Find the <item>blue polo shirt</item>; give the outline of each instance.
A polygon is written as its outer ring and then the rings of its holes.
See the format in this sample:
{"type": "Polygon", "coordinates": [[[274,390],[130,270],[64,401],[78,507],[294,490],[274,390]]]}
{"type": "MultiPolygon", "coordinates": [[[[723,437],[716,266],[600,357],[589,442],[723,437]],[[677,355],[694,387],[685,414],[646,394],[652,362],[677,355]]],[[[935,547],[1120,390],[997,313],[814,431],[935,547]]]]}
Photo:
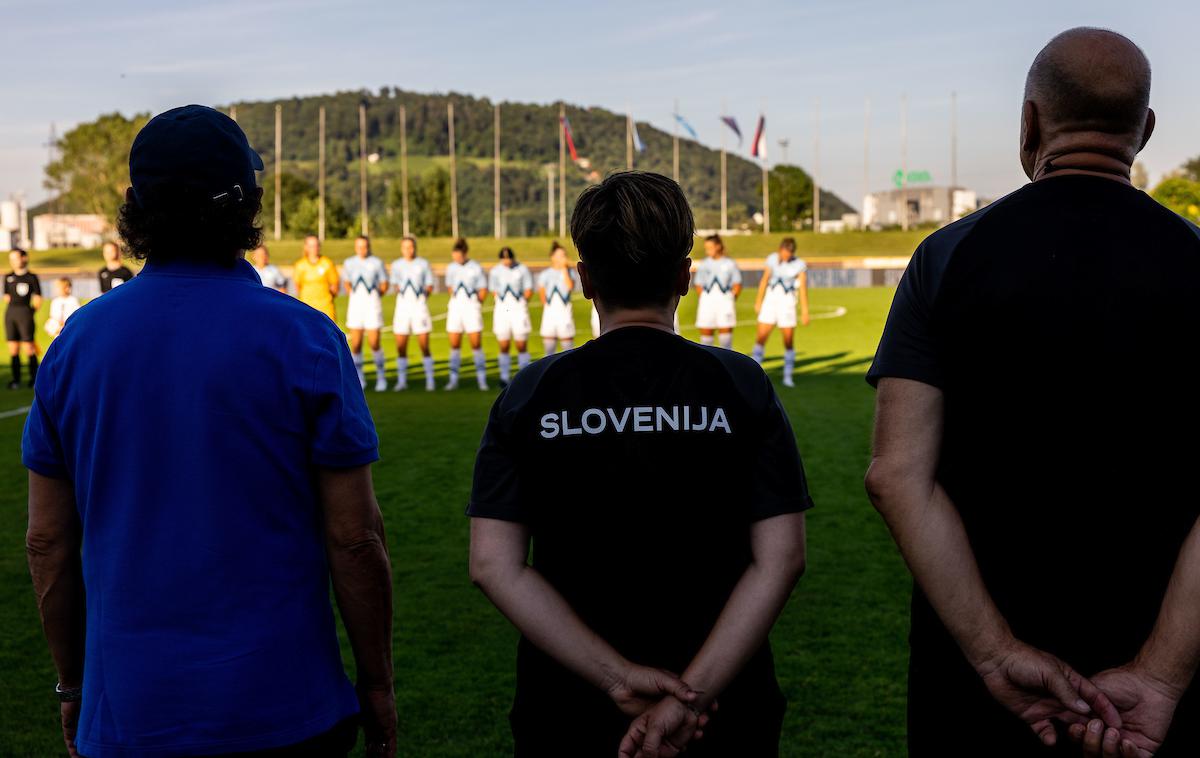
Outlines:
{"type": "Polygon", "coordinates": [[[251,751],[292,744],[321,733],[358,710],[354,689],[344,673],[330,601],[329,581],[314,473],[316,467],[352,467],[376,461],[378,441],[345,339],[329,317],[261,283],[252,266],[240,260],[232,267],[186,263],[148,263],[140,276],[78,310],[47,352],[38,377],[23,441],[23,461],[31,471],[73,482],[83,533],[82,561],[87,603],[86,654],[78,746],[90,758],[187,755],[251,751]]]}

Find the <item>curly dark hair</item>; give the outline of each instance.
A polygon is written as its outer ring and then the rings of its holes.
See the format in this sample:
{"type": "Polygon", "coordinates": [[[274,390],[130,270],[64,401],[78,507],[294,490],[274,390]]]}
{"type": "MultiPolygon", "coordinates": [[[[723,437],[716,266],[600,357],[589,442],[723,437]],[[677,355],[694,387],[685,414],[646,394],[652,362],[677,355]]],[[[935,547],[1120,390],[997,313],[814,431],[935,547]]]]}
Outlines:
{"type": "Polygon", "coordinates": [[[261,204],[257,192],[239,202],[219,204],[182,188],[171,191],[160,190],[156,195],[153,209],[146,209],[133,202],[126,202],[120,208],[117,224],[118,232],[125,244],[127,255],[135,260],[152,261],[184,260],[231,263],[240,255],[259,246],[264,238],[258,220],[261,204]]]}

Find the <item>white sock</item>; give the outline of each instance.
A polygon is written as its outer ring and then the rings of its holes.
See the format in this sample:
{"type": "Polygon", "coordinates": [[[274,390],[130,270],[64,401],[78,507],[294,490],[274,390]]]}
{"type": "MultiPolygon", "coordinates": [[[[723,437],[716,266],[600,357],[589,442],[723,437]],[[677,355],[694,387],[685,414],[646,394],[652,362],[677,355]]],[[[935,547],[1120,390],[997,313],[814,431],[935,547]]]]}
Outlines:
{"type": "Polygon", "coordinates": [[[352,353],[353,361],[360,383],[365,383],[364,360],[362,353],[352,353]]]}
{"type": "Polygon", "coordinates": [[[530,361],[530,356],[527,350],[518,352],[517,358],[519,370],[529,365],[530,361]]]}
{"type": "Polygon", "coordinates": [[[784,381],[792,381],[795,359],[795,353],[794,349],[786,349],[784,355],[783,377],[784,381]]]}
{"type": "Polygon", "coordinates": [[[544,338],[543,341],[544,348],[547,356],[555,354],[556,340],[553,338],[544,338]]]}
{"type": "Polygon", "coordinates": [[[427,386],[432,386],[434,379],[434,359],[430,356],[425,356],[423,359],[423,365],[427,386]]]}
{"type": "Polygon", "coordinates": [[[561,341],[562,349],[567,350],[573,349],[573,339],[565,339],[561,341]]]}
{"type": "Polygon", "coordinates": [[[481,349],[473,349],[473,356],[476,376],[479,384],[482,385],[486,384],[486,359],[484,351],[481,349]]]}
{"type": "Polygon", "coordinates": [[[376,370],[376,381],[385,376],[386,370],[386,360],[382,350],[373,351],[374,362],[376,370]]]}
{"type": "Polygon", "coordinates": [[[508,383],[511,377],[511,355],[507,352],[501,352],[498,356],[499,377],[501,382],[508,383]]]}
{"type": "Polygon", "coordinates": [[[407,380],[408,360],[406,356],[398,356],[396,362],[398,377],[398,386],[406,386],[407,380]]]}
{"type": "Polygon", "coordinates": [[[452,380],[457,380],[458,375],[461,367],[461,348],[453,348],[450,350],[449,363],[449,375],[452,380]]]}
{"type": "Polygon", "coordinates": [[[713,335],[706,335],[702,334],[699,340],[700,344],[707,345],[714,345],[714,339],[713,335]]]}
{"type": "Polygon", "coordinates": [[[764,345],[755,343],[752,353],[752,358],[761,365],[764,359],[764,345]]]}
{"type": "Polygon", "coordinates": [[[727,333],[720,333],[718,336],[719,345],[723,348],[732,349],[733,339],[732,331],[727,333]]]}

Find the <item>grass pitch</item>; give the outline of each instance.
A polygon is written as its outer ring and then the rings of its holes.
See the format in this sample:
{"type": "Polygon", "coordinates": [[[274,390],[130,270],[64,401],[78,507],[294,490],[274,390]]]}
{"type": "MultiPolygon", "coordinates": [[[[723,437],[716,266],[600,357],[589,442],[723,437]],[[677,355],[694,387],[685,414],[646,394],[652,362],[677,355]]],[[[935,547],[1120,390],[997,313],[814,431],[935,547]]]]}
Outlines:
{"type": "MultiPolygon", "coordinates": [[[[809,515],[809,568],[772,635],[780,684],[789,701],[782,746],[783,756],[903,756],[907,614],[910,580],[884,526],[866,500],[861,483],[868,457],[873,395],[863,378],[881,331],[892,290],[812,290],[813,325],[797,330],[797,387],[778,387],[795,430],[817,506],[809,515]]],[[[381,439],[382,459],[374,468],[377,492],[385,517],[395,581],[395,661],[401,756],[501,756],[512,752],[507,720],[514,682],[516,632],[467,580],[467,503],[475,449],[496,391],[477,391],[466,354],[461,390],[424,392],[419,361],[414,359],[408,392],[366,393],[381,439]]],[[[0,393],[0,482],[0,682],[0,756],[54,756],[63,754],[53,687],[56,677],[40,629],[23,550],[26,490],[18,447],[25,416],[3,413],[30,404],[30,390],[0,393]]],[[[740,297],[735,349],[748,353],[753,341],[753,291],[740,297]]],[[[447,342],[439,319],[432,339],[440,386],[445,380],[447,342]]],[[[694,338],[695,296],[687,297],[679,310],[684,336],[694,338]]],[[[777,334],[768,345],[767,370],[778,382],[782,349],[777,334]]],[[[581,342],[589,333],[589,304],[578,300],[575,312],[581,342]]],[[[488,333],[484,341],[495,389],[495,342],[488,333]]],[[[385,333],[390,375],[395,372],[392,337],[385,333]]],[[[431,300],[434,315],[445,312],[445,295],[431,300]]],[[[535,358],[543,352],[536,333],[530,345],[535,358]]],[[[585,482],[586,462],[580,462],[580,481],[585,482]]],[[[344,661],[350,663],[349,647],[343,644],[344,661]]],[[[368,381],[375,379],[368,357],[368,381]]]]}

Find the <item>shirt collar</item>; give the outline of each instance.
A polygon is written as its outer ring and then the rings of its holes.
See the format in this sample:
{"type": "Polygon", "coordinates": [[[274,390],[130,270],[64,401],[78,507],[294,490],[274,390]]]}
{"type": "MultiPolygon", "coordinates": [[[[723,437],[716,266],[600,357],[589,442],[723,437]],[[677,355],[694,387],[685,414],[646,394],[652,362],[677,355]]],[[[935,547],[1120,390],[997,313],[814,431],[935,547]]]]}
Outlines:
{"type": "Polygon", "coordinates": [[[141,273],[142,276],[178,276],[203,278],[243,279],[259,283],[260,279],[253,265],[243,258],[238,258],[231,267],[215,262],[191,261],[176,260],[172,261],[147,261],[141,273]]]}

